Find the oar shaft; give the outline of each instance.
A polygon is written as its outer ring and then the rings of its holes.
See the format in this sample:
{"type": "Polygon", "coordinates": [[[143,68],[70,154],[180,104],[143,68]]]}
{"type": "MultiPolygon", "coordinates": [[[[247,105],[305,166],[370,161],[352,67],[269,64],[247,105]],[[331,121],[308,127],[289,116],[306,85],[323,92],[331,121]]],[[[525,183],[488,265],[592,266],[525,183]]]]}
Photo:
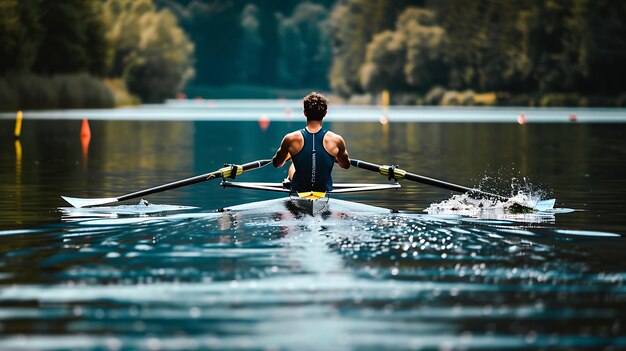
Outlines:
{"type": "MultiPolygon", "coordinates": [[[[123,195],[117,198],[119,202],[122,201],[140,197],[156,193],[181,187],[217,178],[222,177],[231,177],[232,166],[226,166],[218,170],[208,173],[177,181],[161,185],[147,189],[123,195]]],[[[238,166],[237,167],[237,175],[250,170],[262,167],[271,162],[271,160],[260,160],[251,162],[238,166]]]]}
{"type": "Polygon", "coordinates": [[[123,195],[118,197],[118,201],[122,201],[136,198],[181,187],[205,181],[211,179],[219,177],[221,173],[220,171],[216,171],[201,175],[161,185],[131,193],[123,195]]]}
{"type": "Polygon", "coordinates": [[[507,201],[507,198],[499,195],[486,192],[456,184],[416,174],[407,172],[401,169],[385,165],[381,165],[359,160],[351,159],[351,165],[360,168],[379,173],[385,175],[389,175],[390,168],[393,173],[392,177],[399,180],[404,179],[424,184],[438,187],[453,191],[464,193],[471,193],[491,198],[497,199],[501,201],[507,201]]]}

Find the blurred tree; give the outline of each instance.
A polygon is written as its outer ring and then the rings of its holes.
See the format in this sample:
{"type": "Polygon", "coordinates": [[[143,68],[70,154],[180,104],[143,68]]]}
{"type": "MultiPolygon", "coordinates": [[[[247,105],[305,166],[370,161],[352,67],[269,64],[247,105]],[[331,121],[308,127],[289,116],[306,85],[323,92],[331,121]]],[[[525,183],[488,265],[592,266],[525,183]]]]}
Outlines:
{"type": "Polygon", "coordinates": [[[83,44],[88,58],[87,71],[92,74],[100,77],[105,76],[108,71],[108,65],[110,61],[108,56],[110,52],[108,42],[106,36],[107,29],[104,20],[102,2],[98,0],[96,1],[88,1],[84,2],[85,7],[81,7],[80,15],[84,23],[84,29],[86,40],[83,44]]]}
{"type": "Polygon", "coordinates": [[[292,15],[288,18],[278,14],[281,49],[278,65],[280,69],[280,85],[295,87],[302,86],[327,88],[327,74],[330,63],[330,43],[327,31],[328,12],[323,6],[309,3],[302,3],[296,7],[292,15]]]}
{"type": "Polygon", "coordinates": [[[381,19],[388,17],[381,13],[376,14],[376,6],[386,1],[379,0],[373,1],[363,0],[347,0],[336,7],[331,15],[331,34],[333,42],[333,63],[330,75],[331,88],[337,93],[345,97],[362,91],[358,73],[365,57],[367,45],[375,33],[392,27],[390,22],[386,27],[381,19]]]}
{"type": "Polygon", "coordinates": [[[431,11],[414,7],[408,7],[398,18],[395,32],[385,31],[374,36],[372,42],[368,44],[365,62],[360,69],[360,77],[363,90],[373,93],[377,93],[383,90],[397,91],[416,90],[423,93],[430,89],[432,85],[445,83],[447,68],[443,62],[444,42],[444,30],[436,25],[435,14],[431,11]]]}
{"type": "Polygon", "coordinates": [[[240,61],[240,78],[243,83],[252,83],[259,80],[259,76],[261,73],[261,68],[258,61],[263,43],[259,30],[260,25],[259,10],[257,6],[253,4],[248,4],[243,10],[241,16],[242,39],[241,46],[241,51],[239,55],[240,61]]]}
{"type": "Polygon", "coordinates": [[[97,0],[66,0],[64,1],[41,1],[39,8],[41,15],[41,24],[45,29],[32,70],[37,74],[51,75],[57,73],[66,73],[87,72],[102,75],[106,68],[106,53],[105,30],[102,20],[101,3],[97,0]]]}
{"type": "MultiPolygon", "coordinates": [[[[319,47],[309,43],[317,42],[316,38],[301,38],[307,42],[306,48],[294,50],[298,45],[285,38],[300,40],[301,36],[319,32],[316,27],[323,27],[328,18],[316,17],[322,12],[328,17],[328,8],[334,4],[336,0],[287,0],[277,1],[255,0],[154,0],[157,6],[171,9],[196,45],[196,67],[198,72],[194,83],[216,86],[231,83],[241,83],[259,85],[298,85],[291,76],[295,70],[292,61],[308,52],[316,51],[314,69],[323,70],[332,57],[329,44],[324,42],[328,31],[327,26],[321,29],[319,47]],[[319,23],[307,25],[308,17],[319,18],[319,23]],[[306,13],[305,9],[311,9],[312,13],[306,13]]],[[[305,71],[298,70],[299,74],[309,75],[309,78],[294,78],[299,81],[307,81],[306,85],[318,85],[316,78],[327,82],[328,72],[314,72],[309,69],[305,71]]]]}
{"type": "Polygon", "coordinates": [[[470,1],[456,0],[449,0],[439,4],[437,10],[446,33],[445,61],[450,65],[449,80],[449,86],[454,89],[463,89],[468,88],[487,91],[509,88],[519,83],[518,79],[525,79],[529,73],[527,53],[519,46],[522,39],[519,20],[521,12],[526,6],[524,1],[516,2],[505,0],[474,0],[470,1]]]}
{"type": "Polygon", "coordinates": [[[529,32],[524,37],[529,41],[527,45],[529,59],[531,63],[531,77],[538,86],[539,92],[561,91],[572,83],[574,72],[570,71],[571,65],[567,64],[567,56],[565,52],[566,36],[574,33],[568,33],[566,26],[569,9],[569,1],[548,0],[544,2],[531,2],[529,14],[526,18],[528,23],[525,29],[529,32]],[[562,68],[562,64],[568,66],[562,68]]]}
{"type": "Polygon", "coordinates": [[[240,46],[242,31],[240,23],[240,7],[236,7],[233,1],[223,0],[216,0],[208,4],[198,1],[191,2],[188,7],[191,15],[188,30],[191,38],[196,45],[196,82],[211,85],[222,85],[233,81],[238,75],[237,67],[238,61],[237,56],[241,53],[240,46]]]}
{"type": "Polygon", "coordinates": [[[430,89],[433,85],[446,85],[448,70],[443,58],[445,47],[444,48],[445,33],[444,29],[436,25],[435,15],[432,11],[416,8],[408,8],[398,17],[397,30],[406,39],[406,63],[404,67],[404,72],[407,85],[423,93],[430,89]]]}
{"type": "Polygon", "coordinates": [[[560,92],[617,93],[625,90],[624,77],[626,70],[623,63],[626,59],[626,3],[604,0],[593,1],[583,0],[551,0],[544,2],[532,3],[525,18],[525,36],[529,50],[529,57],[532,67],[532,75],[541,92],[560,92]]]}
{"type": "Polygon", "coordinates": [[[586,79],[585,91],[597,93],[622,93],[626,91],[626,84],[624,80],[626,73],[626,2],[622,1],[600,0],[591,1],[577,0],[578,5],[574,8],[575,12],[573,23],[581,34],[583,49],[576,54],[583,63],[585,68],[582,73],[586,79]]]}
{"type": "Polygon", "coordinates": [[[104,17],[108,28],[107,37],[110,43],[110,57],[111,61],[108,75],[114,77],[120,77],[124,74],[125,68],[134,56],[141,37],[141,29],[139,23],[139,18],[153,10],[150,5],[150,0],[140,0],[136,1],[126,0],[110,0],[104,3],[104,17]]]}
{"type": "Polygon", "coordinates": [[[449,83],[449,87],[453,89],[462,89],[471,86],[475,86],[477,79],[476,55],[478,44],[475,39],[480,20],[481,10],[481,1],[476,1],[450,0],[439,4],[438,12],[443,18],[441,22],[445,30],[447,37],[446,41],[445,60],[450,66],[449,83]]]}
{"type": "Polygon", "coordinates": [[[166,98],[174,96],[193,76],[193,45],[179,26],[173,14],[166,9],[157,12],[150,0],[109,0],[104,4],[105,14],[109,28],[108,36],[113,48],[113,64],[110,72],[110,76],[123,76],[131,93],[138,95],[145,102],[159,102],[166,98]]]}
{"type": "Polygon", "coordinates": [[[43,28],[39,22],[40,18],[39,5],[41,0],[2,0],[0,3],[0,75],[13,74],[23,74],[29,72],[38,54],[40,42],[43,35],[43,28]]]}
{"type": "Polygon", "coordinates": [[[553,93],[618,94],[625,91],[623,79],[626,67],[626,2],[607,0],[451,0],[439,1],[411,0],[293,0],[276,1],[254,0],[0,0],[0,75],[36,73],[42,75],[88,72],[93,75],[124,76],[129,86],[151,102],[170,95],[192,76],[193,47],[181,27],[196,44],[197,83],[215,85],[241,82],[254,85],[324,86],[329,82],[335,93],[345,96],[384,89],[423,92],[433,85],[441,85],[448,89],[541,94],[553,93]]]}
{"type": "Polygon", "coordinates": [[[374,35],[385,30],[393,29],[399,14],[409,5],[423,5],[423,1],[413,0],[345,0],[339,2],[332,12],[330,20],[330,29],[332,45],[333,60],[330,75],[330,85],[335,92],[342,96],[347,97],[353,94],[362,92],[361,83],[359,72],[366,56],[367,45],[372,39],[374,35]]]}
{"type": "Polygon", "coordinates": [[[477,80],[472,88],[481,91],[508,90],[513,89],[516,84],[515,78],[524,78],[515,63],[521,54],[518,49],[521,35],[516,25],[522,8],[522,3],[508,0],[492,0],[483,4],[479,25],[474,41],[476,45],[477,53],[473,56],[475,60],[474,64],[476,68],[477,80]]]}
{"type": "Polygon", "coordinates": [[[434,5],[447,32],[446,61],[451,65],[449,87],[456,89],[467,88],[486,91],[499,90],[514,92],[538,92],[542,94],[553,92],[617,93],[625,89],[619,73],[626,73],[623,63],[626,58],[626,29],[623,18],[626,18],[626,4],[607,0],[592,1],[586,0],[509,1],[505,0],[450,0],[434,5]]]}
{"type": "Polygon", "coordinates": [[[401,90],[406,86],[403,69],[406,62],[406,38],[402,32],[384,31],[373,37],[372,41],[368,44],[365,61],[361,67],[359,72],[360,82],[364,90],[368,92],[378,93],[385,89],[393,91],[401,90]]]}

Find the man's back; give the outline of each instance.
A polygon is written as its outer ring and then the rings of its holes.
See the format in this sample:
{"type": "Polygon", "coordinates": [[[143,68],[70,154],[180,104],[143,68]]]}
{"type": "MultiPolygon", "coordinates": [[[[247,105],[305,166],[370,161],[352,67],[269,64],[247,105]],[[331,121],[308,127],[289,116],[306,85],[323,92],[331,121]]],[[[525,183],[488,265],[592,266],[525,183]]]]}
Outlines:
{"type": "Polygon", "coordinates": [[[345,143],[341,136],[330,131],[322,130],[322,120],[326,114],[327,109],[326,100],[321,94],[311,93],[304,100],[304,113],[307,118],[307,127],[285,135],[277,152],[273,159],[274,167],[281,167],[290,157],[293,163],[289,171],[289,177],[292,181],[292,190],[297,192],[310,191],[327,191],[332,190],[332,184],[331,171],[336,160],[341,168],[350,168],[350,163],[345,143]]]}
{"type": "Polygon", "coordinates": [[[312,133],[305,128],[299,131],[303,139],[303,144],[300,150],[292,155],[291,158],[296,171],[293,175],[291,184],[292,190],[300,192],[307,191],[318,191],[323,192],[332,190],[332,179],[331,174],[335,161],[335,156],[329,153],[325,148],[324,141],[327,131],[322,129],[312,133]]]}

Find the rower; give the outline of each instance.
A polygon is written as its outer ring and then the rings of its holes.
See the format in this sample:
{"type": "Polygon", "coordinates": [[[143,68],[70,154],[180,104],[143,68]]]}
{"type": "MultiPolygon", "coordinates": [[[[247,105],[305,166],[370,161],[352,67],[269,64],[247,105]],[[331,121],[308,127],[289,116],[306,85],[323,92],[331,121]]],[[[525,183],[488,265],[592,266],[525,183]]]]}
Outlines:
{"type": "Polygon", "coordinates": [[[304,115],[308,120],[305,128],[286,134],[283,139],[280,146],[272,160],[272,164],[276,167],[280,167],[290,158],[292,162],[288,172],[290,183],[290,190],[295,193],[310,192],[327,192],[332,190],[332,180],[331,173],[335,160],[341,168],[347,169],[351,166],[344,139],[340,135],[323,129],[322,122],[327,113],[327,99],[321,94],[312,92],[303,99],[304,115]]]}

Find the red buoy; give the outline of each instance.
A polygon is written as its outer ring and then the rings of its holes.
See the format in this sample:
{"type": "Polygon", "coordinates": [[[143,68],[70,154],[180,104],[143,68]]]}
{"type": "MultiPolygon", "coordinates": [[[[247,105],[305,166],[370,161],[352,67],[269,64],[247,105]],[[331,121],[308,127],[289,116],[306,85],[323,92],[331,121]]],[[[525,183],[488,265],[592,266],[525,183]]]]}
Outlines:
{"type": "Polygon", "coordinates": [[[86,118],[82,120],[81,130],[80,134],[81,140],[86,139],[90,139],[91,137],[91,133],[88,121],[86,118]]]}
{"type": "Polygon", "coordinates": [[[268,116],[264,115],[262,115],[259,119],[258,123],[260,127],[263,131],[266,131],[268,128],[270,124],[270,120],[268,116]]]}
{"type": "Polygon", "coordinates": [[[91,133],[88,121],[85,117],[82,122],[80,134],[81,145],[83,156],[83,162],[86,164],[89,146],[91,137],[91,133]]]}

